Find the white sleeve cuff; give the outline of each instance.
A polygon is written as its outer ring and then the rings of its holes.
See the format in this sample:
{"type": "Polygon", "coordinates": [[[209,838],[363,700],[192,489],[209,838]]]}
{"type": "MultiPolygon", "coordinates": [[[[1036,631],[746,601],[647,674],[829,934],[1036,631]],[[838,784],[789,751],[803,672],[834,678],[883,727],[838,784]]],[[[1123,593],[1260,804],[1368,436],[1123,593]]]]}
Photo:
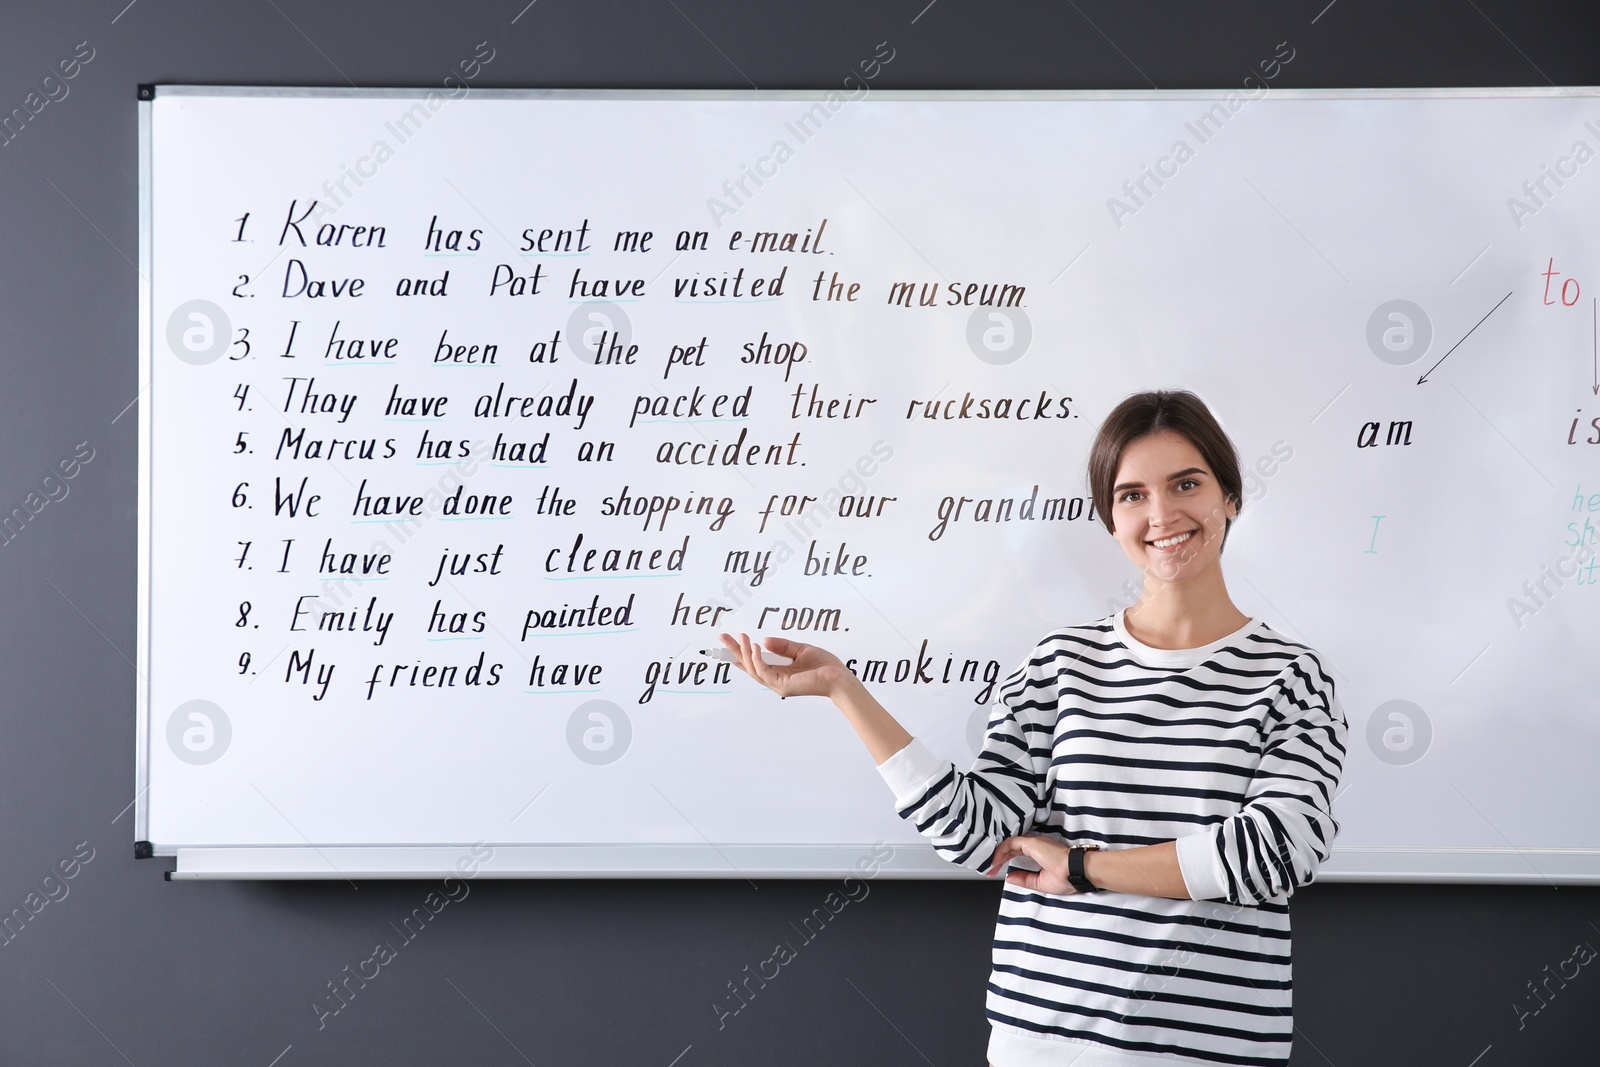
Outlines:
{"type": "Polygon", "coordinates": [[[1202,832],[1178,838],[1175,843],[1181,873],[1191,899],[1227,899],[1227,885],[1215,842],[1216,826],[1202,832]]]}
{"type": "Polygon", "coordinates": [[[914,738],[906,745],[876,768],[893,793],[898,807],[918,799],[930,784],[950,771],[953,766],[949,761],[940,759],[927,750],[918,739],[914,738]]]}

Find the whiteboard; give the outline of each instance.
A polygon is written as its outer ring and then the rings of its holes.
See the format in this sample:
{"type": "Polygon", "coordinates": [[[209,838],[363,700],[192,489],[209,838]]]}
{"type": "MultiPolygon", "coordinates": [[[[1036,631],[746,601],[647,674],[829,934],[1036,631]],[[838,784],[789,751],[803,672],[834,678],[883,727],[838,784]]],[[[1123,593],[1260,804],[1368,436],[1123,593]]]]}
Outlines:
{"type": "Polygon", "coordinates": [[[1187,387],[1206,399],[1240,450],[1247,491],[1223,561],[1236,604],[1324,654],[1351,728],[1330,879],[1585,883],[1600,879],[1592,645],[1600,620],[1590,542],[1600,524],[1600,365],[1596,342],[1600,116],[1594,89],[1206,92],[745,92],[303,90],[160,86],[140,104],[141,233],[138,851],[178,859],[176,877],[407,877],[473,864],[488,876],[837,876],[878,855],[890,876],[962,877],[901,820],[863,745],[825,699],[779,699],[697,655],[722,630],[783,635],[825,646],[853,663],[885,706],[936,753],[970,767],[995,688],[1052,628],[1102,619],[1137,598],[1137,573],[1091,512],[1084,462],[1099,420],[1131,391],[1187,387]]]}

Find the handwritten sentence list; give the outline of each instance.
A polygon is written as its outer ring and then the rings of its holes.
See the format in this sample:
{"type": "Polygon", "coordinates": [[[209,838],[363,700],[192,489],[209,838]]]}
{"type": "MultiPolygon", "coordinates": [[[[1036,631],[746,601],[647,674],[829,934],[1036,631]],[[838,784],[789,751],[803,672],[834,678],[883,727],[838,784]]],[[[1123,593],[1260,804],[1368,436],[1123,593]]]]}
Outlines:
{"type": "MultiPolygon", "coordinates": [[[[866,423],[1050,422],[1078,417],[1073,398],[1046,389],[1015,395],[864,396],[830,386],[803,331],[768,329],[713,342],[719,328],[654,352],[634,339],[633,318],[649,319],[652,302],[668,303],[674,322],[696,301],[849,304],[865,299],[867,285],[824,267],[795,298],[786,288],[793,258],[835,254],[827,217],[802,231],[730,231],[729,253],[789,257],[774,270],[681,273],[658,293],[643,275],[548,263],[471,263],[490,243],[481,227],[451,227],[434,213],[401,248],[388,224],[331,222],[319,201],[291,200],[270,242],[291,252],[259,302],[256,278],[238,273],[228,315],[237,328],[226,357],[239,371],[225,416],[236,472],[217,476],[215,463],[196,455],[184,484],[190,506],[239,532],[213,587],[225,599],[245,646],[236,660],[238,678],[253,681],[262,671],[320,701],[338,684],[368,702],[397,689],[481,689],[511,681],[512,669],[485,650],[465,661],[417,641],[495,641],[522,655],[528,694],[597,692],[606,665],[551,654],[551,635],[607,635],[652,626],[672,643],[673,628],[724,628],[734,610],[754,606],[754,629],[805,636],[847,633],[850,621],[836,586],[804,603],[756,604],[770,569],[791,564],[799,578],[872,579],[871,524],[912,505],[926,511],[928,541],[940,541],[952,524],[1095,520],[1091,499],[1046,494],[954,495],[916,505],[867,485],[896,452],[882,437],[812,491],[760,490],[750,474],[807,467],[808,435],[866,423]],[[725,576],[720,596],[640,602],[639,589],[572,602],[529,603],[527,579],[686,577],[692,554],[725,576]],[[608,309],[589,329],[569,313],[568,326],[514,339],[470,307],[474,294],[608,309]],[[756,490],[748,521],[734,495],[634,485],[670,468],[728,468],[756,490]],[[397,567],[409,543],[433,520],[521,522],[517,536],[459,537],[397,567]],[[659,366],[661,378],[708,369],[731,388],[596,388],[585,380],[659,366]],[[523,368],[541,365],[549,381],[473,385],[425,381],[427,367],[523,368]],[[413,255],[465,258],[426,275],[385,263],[413,255]],[[388,302],[366,314],[357,302],[389,293],[435,309],[418,315],[388,302]],[[287,593],[259,582],[256,564],[266,573],[316,582],[309,591],[287,593]],[[393,374],[347,383],[336,368],[353,364],[393,367],[393,374]],[[606,493],[595,464],[621,463],[634,476],[606,493]],[[269,663],[257,664],[257,644],[275,634],[289,643],[269,663]],[[530,528],[557,519],[596,525],[539,537],[530,528]],[[643,546],[618,533],[617,523],[673,539],[643,546]],[[383,654],[393,630],[410,638],[398,659],[383,654]],[[853,520],[846,537],[818,535],[834,519],[853,520]],[[325,299],[335,310],[317,323],[302,309],[325,299]],[[371,543],[349,526],[379,523],[384,533],[371,543]],[[280,351],[251,341],[251,332],[283,338],[280,351]],[[356,635],[369,651],[356,663],[347,641],[356,635]],[[537,488],[525,488],[528,471],[545,471],[537,488]],[[381,594],[359,582],[398,582],[381,594]],[[691,424],[750,422],[703,431],[691,424]],[[352,254],[374,259],[352,271],[352,254]],[[594,368],[554,369],[563,360],[594,368]]],[[[975,702],[988,702],[1001,664],[930,651],[926,638],[912,655],[850,658],[848,667],[869,681],[977,687],[975,702]]],[[[1021,307],[1027,288],[1016,283],[897,280],[881,286],[885,304],[898,307],[1021,307]]],[[[646,704],[660,685],[691,689],[729,684],[731,665],[673,656],[650,660],[636,700],[646,704]]],[[[597,236],[586,217],[571,227],[522,228],[514,243],[519,258],[583,256],[597,249],[597,236]]],[[[662,246],[649,230],[617,230],[608,250],[620,258],[672,248],[674,261],[711,248],[710,233],[682,230],[662,246]]],[[[232,222],[230,245],[254,244],[249,212],[232,222]]]]}

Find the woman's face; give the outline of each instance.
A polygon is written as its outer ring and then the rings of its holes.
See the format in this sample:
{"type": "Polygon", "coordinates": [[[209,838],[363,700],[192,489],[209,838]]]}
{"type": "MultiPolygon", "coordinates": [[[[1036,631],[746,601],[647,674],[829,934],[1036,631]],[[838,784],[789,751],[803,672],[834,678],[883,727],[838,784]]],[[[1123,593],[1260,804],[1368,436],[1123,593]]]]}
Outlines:
{"type": "Polygon", "coordinates": [[[1166,582],[1187,581],[1217,564],[1226,521],[1237,515],[1237,507],[1223,499],[1223,492],[1204,459],[1187,437],[1172,431],[1163,431],[1133,440],[1125,449],[1113,484],[1112,503],[1113,533],[1128,557],[1144,572],[1166,582]]]}

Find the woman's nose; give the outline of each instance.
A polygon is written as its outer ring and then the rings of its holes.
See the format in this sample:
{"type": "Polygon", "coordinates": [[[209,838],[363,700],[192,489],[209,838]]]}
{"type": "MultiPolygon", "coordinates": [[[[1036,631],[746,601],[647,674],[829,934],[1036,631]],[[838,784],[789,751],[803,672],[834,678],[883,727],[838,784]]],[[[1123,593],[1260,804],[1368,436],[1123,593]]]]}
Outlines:
{"type": "Polygon", "coordinates": [[[1176,521],[1176,513],[1170,502],[1161,496],[1153,496],[1150,501],[1148,512],[1150,526],[1157,528],[1166,528],[1176,521]]]}

